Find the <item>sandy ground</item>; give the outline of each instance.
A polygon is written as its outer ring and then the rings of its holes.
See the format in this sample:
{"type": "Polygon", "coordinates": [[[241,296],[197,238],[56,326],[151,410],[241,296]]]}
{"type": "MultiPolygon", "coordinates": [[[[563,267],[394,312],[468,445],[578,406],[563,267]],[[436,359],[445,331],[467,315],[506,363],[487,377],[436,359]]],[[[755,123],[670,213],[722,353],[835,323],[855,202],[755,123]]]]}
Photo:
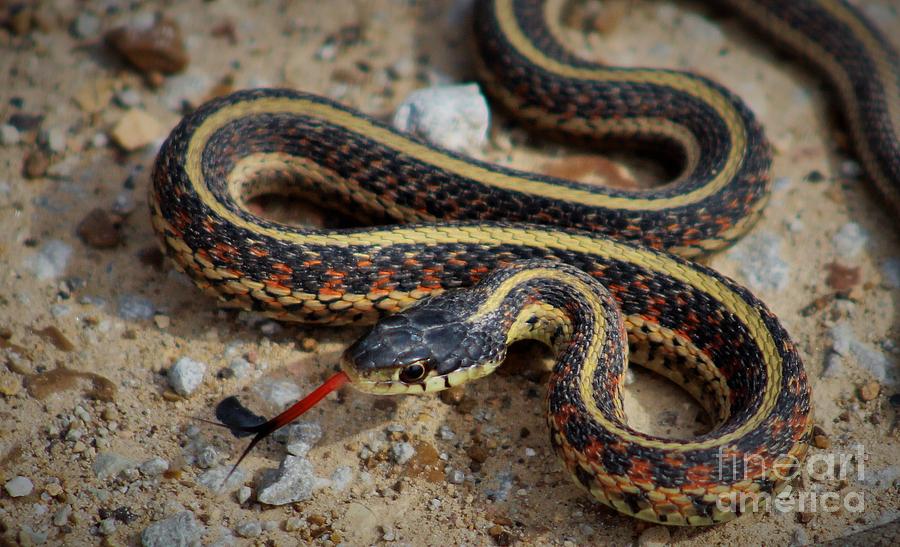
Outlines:
{"type": "MultiPolygon", "coordinates": [[[[0,123],[22,126],[19,136],[0,146],[0,479],[0,537],[9,544],[135,544],[151,524],[188,510],[202,527],[202,543],[289,545],[298,543],[403,544],[626,544],[659,536],[676,544],[806,543],[831,540],[900,518],[898,436],[889,396],[897,394],[900,241],[895,223],[856,171],[835,106],[818,78],[776,52],[735,18],[691,3],[588,4],[585,10],[618,17],[595,33],[569,28],[569,44],[595,60],[697,70],[726,84],[749,102],[776,146],[774,195],[761,221],[742,243],[710,260],[711,266],[747,285],[775,311],[798,343],[813,385],[816,418],[829,447],[812,451],[820,460],[853,455],[845,476],[823,471],[799,480],[794,490],[814,497],[835,492],[839,510],[769,511],[712,528],[660,530],[610,511],[573,486],[550,450],[542,413],[543,387],[526,372],[496,376],[468,387],[454,406],[437,397],[378,399],[347,390],[331,396],[308,416],[325,434],[307,455],[321,486],[306,501],[275,507],[255,502],[255,478],[282,461],[284,446],[267,441],[241,466],[249,492],[216,493],[201,484],[201,475],[231,462],[245,442],[189,418],[210,417],[217,401],[234,394],[259,413],[275,413],[279,394],[289,398],[308,391],[332,370],[342,349],[362,331],[281,325],[219,309],[156,256],[145,198],[155,146],[127,153],[106,138],[130,108],[144,110],[159,123],[159,138],[178,121],[181,108],[227,89],[276,85],[320,93],[379,117],[388,117],[408,92],[425,85],[471,81],[470,42],[462,3],[377,0],[317,2],[81,2],[58,0],[40,7],[23,29],[10,22],[0,32],[0,123]],[[185,71],[153,84],[110,52],[98,39],[106,29],[156,10],[179,22],[191,61],[185,71]],[[187,399],[171,393],[165,371],[184,356],[208,365],[202,386],[187,399]],[[122,215],[108,249],[86,244],[76,230],[95,207],[122,215]],[[32,178],[23,177],[27,155],[48,152],[49,170],[32,178]],[[169,471],[132,467],[155,457],[166,460],[169,471]],[[416,449],[412,459],[398,464],[407,446],[416,449]],[[83,8],[93,19],[75,20],[83,8]]],[[[667,383],[638,372],[626,395],[629,418],[639,428],[664,435],[690,434],[698,429],[697,406],[667,383]]],[[[543,168],[566,153],[553,144],[528,139],[497,117],[483,158],[528,169],[543,168]]],[[[866,10],[889,35],[900,36],[896,2],[866,1],[866,10]]]]}

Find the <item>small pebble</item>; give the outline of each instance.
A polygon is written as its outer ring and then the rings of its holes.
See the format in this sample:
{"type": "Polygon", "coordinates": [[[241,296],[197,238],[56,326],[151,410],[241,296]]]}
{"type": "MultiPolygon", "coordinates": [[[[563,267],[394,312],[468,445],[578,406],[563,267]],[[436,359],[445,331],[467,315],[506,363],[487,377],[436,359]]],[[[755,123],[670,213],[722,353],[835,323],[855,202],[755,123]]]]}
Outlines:
{"type": "Polygon", "coordinates": [[[124,294],[119,296],[117,312],[120,317],[127,320],[144,320],[151,319],[155,313],[155,308],[151,301],[144,297],[133,294],[124,294]]]}
{"type": "Polygon", "coordinates": [[[86,39],[93,38],[99,32],[100,26],[100,20],[92,14],[87,12],[82,12],[77,17],[72,28],[74,33],[77,38],[86,39]]]}
{"type": "Polygon", "coordinates": [[[639,547],[663,547],[671,542],[671,538],[669,530],[665,527],[661,526],[653,526],[643,531],[640,535],[637,542],[639,547]]]}
{"type": "Polygon", "coordinates": [[[24,159],[23,166],[23,175],[28,179],[35,179],[45,176],[50,165],[50,158],[47,153],[39,149],[28,151],[24,159]]]}
{"type": "Polygon", "coordinates": [[[139,471],[145,475],[150,476],[156,476],[160,475],[169,469],[169,463],[167,460],[157,457],[155,457],[143,462],[139,467],[139,471]]]}
{"type": "Polygon", "coordinates": [[[162,314],[154,314],[153,320],[156,326],[161,329],[165,329],[169,327],[171,323],[171,320],[169,316],[162,314]]]}
{"type": "Polygon", "coordinates": [[[868,235],[859,224],[852,222],[848,222],[842,226],[832,238],[832,243],[838,255],[844,258],[854,258],[864,249],[868,241],[868,235]]]}
{"type": "Polygon", "coordinates": [[[487,140],[489,121],[489,113],[487,103],[477,84],[468,84],[420,89],[411,93],[397,109],[393,119],[393,125],[396,129],[422,137],[435,144],[454,151],[471,152],[481,149],[487,140]]]}
{"type": "Polygon", "coordinates": [[[105,249],[116,247],[121,241],[121,235],[120,230],[121,224],[120,219],[114,217],[105,210],[101,208],[94,208],[84,218],[80,223],[77,229],[77,233],[87,246],[94,248],[105,249]]]}
{"type": "Polygon", "coordinates": [[[285,531],[290,532],[297,531],[305,527],[305,522],[303,519],[296,517],[291,517],[286,520],[284,526],[285,531]]]}
{"type": "Polygon", "coordinates": [[[876,399],[880,393],[881,389],[881,385],[876,381],[871,381],[859,387],[859,396],[861,400],[867,402],[876,399]]]}
{"type": "Polygon", "coordinates": [[[142,148],[163,136],[165,130],[155,117],[140,109],[134,108],[125,113],[114,126],[110,133],[111,140],[126,151],[131,152],[142,148]]]}
{"type": "Polygon", "coordinates": [[[250,521],[238,525],[235,531],[238,536],[246,538],[255,538],[262,534],[262,527],[258,521],[250,521]]]}
{"type": "Polygon", "coordinates": [[[305,458],[291,455],[287,455],[282,461],[277,472],[263,478],[257,488],[257,500],[268,505],[282,505],[308,499],[311,495],[318,481],[314,474],[312,464],[305,458]]]}
{"type": "Polygon", "coordinates": [[[900,258],[894,257],[885,260],[881,267],[882,273],[882,277],[886,285],[894,289],[900,289],[900,258]]]}
{"type": "Polygon", "coordinates": [[[143,547],[169,547],[177,545],[184,546],[198,544],[204,532],[204,528],[195,518],[193,513],[189,511],[183,511],[169,518],[156,522],[145,529],[141,535],[141,542],[143,547]]]}
{"type": "Polygon", "coordinates": [[[4,488],[11,497],[15,498],[29,495],[33,490],[33,483],[29,478],[22,476],[16,476],[5,483],[4,488]]]}
{"type": "Polygon", "coordinates": [[[296,383],[286,380],[280,380],[264,379],[253,386],[253,390],[261,398],[274,407],[280,409],[284,408],[300,399],[303,395],[296,383]]]}
{"type": "Polygon", "coordinates": [[[117,94],[116,97],[117,102],[122,106],[128,108],[138,107],[142,102],[140,94],[134,89],[129,87],[124,89],[117,94]]]}
{"type": "Polygon", "coordinates": [[[169,370],[167,376],[170,385],[175,392],[183,396],[188,396],[194,392],[202,383],[206,368],[204,363],[185,357],[181,357],[169,370]]]}
{"type": "Polygon", "coordinates": [[[231,465],[224,465],[207,470],[196,479],[198,483],[213,492],[218,493],[229,493],[237,490],[241,487],[245,477],[244,471],[239,467],[231,474],[231,465]],[[228,477],[227,484],[224,480],[228,477]]]}
{"type": "Polygon", "coordinates": [[[237,499],[239,503],[243,505],[249,499],[252,494],[252,489],[247,486],[241,486],[237,492],[237,499]]]}
{"type": "Polygon", "coordinates": [[[66,137],[65,130],[59,127],[54,127],[49,129],[48,129],[45,135],[45,139],[48,150],[54,153],[63,153],[66,149],[66,137]]]}
{"type": "Polygon", "coordinates": [[[245,377],[251,371],[252,367],[250,363],[245,359],[241,357],[237,357],[230,361],[228,367],[235,378],[240,379],[245,377]]]}
{"type": "Polygon", "coordinates": [[[208,469],[216,465],[219,459],[219,454],[213,446],[208,445],[201,449],[196,456],[196,462],[197,466],[204,469],[208,469]]]}
{"type": "Polygon", "coordinates": [[[348,466],[341,466],[336,468],[331,477],[331,489],[336,492],[341,492],[347,489],[353,481],[354,476],[354,472],[352,468],[348,466]]]}
{"type": "Polygon", "coordinates": [[[63,504],[54,514],[52,518],[52,523],[54,526],[61,527],[69,523],[69,518],[72,512],[72,506],[68,504],[63,504]]]}
{"type": "Polygon", "coordinates": [[[729,252],[732,258],[738,262],[738,269],[752,289],[778,292],[786,289],[790,281],[790,266],[780,257],[782,238],[771,232],[757,230],[738,242],[729,252]]]}
{"type": "Polygon", "coordinates": [[[447,481],[452,484],[462,484],[465,480],[465,475],[463,471],[458,469],[453,469],[446,473],[447,481]]]}
{"type": "Polygon", "coordinates": [[[316,350],[318,346],[318,341],[314,338],[308,337],[304,337],[301,341],[301,350],[308,352],[312,352],[316,350]]]}
{"type": "Polygon", "coordinates": [[[0,127],[0,144],[7,146],[13,146],[19,143],[21,137],[19,131],[13,126],[9,124],[2,124],[0,127]]]}
{"type": "Polygon", "coordinates": [[[116,529],[115,518],[107,518],[102,520],[101,520],[98,527],[98,531],[101,535],[106,536],[112,535],[116,529]]]}
{"type": "Polygon", "coordinates": [[[390,454],[391,460],[395,463],[401,465],[407,463],[415,454],[415,449],[409,442],[398,442],[391,445],[390,454]]]}
{"type": "Polygon", "coordinates": [[[438,430],[438,437],[442,440],[449,441],[455,439],[456,435],[450,427],[442,423],[438,430]]]}
{"type": "Polygon", "coordinates": [[[100,452],[97,456],[92,465],[92,469],[98,479],[104,479],[114,477],[124,471],[135,467],[135,463],[128,459],[122,456],[112,452],[100,452]]]}
{"type": "Polygon", "coordinates": [[[136,21],[132,25],[116,28],[106,33],[105,38],[106,43],[142,72],[170,74],[179,72],[186,67],[189,61],[177,22],[164,16],[158,16],[152,19],[136,21]]]}

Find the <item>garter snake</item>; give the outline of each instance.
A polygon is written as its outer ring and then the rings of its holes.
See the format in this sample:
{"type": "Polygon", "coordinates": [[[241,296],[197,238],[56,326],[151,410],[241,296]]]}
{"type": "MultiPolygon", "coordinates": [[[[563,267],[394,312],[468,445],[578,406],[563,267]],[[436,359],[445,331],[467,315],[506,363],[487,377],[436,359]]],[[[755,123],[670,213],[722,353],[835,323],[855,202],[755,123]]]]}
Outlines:
{"type": "MultiPolygon", "coordinates": [[[[342,372],[313,394],[318,398],[348,378],[360,389],[382,393],[434,391],[489,373],[500,361],[506,342],[535,337],[558,349],[547,405],[551,440],[575,481],[611,507],[642,519],[669,524],[709,524],[732,519],[741,509],[727,503],[729,495],[775,493],[798,467],[806,451],[811,421],[809,387],[798,353],[776,318],[750,292],[715,272],[669,253],[690,257],[723,248],[749,229],[768,197],[770,148],[750,110],[725,88],[702,77],[670,70],[613,68],[590,63],[571,54],[555,36],[552,3],[496,0],[476,3],[475,24],[482,79],[497,103],[539,128],[596,141],[619,140],[676,153],[682,173],[668,186],[642,191],[612,190],[495,166],[437,148],[327,99],[284,89],[248,90],[210,101],[185,117],[163,144],[154,169],[150,203],[153,223],[168,254],[202,289],[233,306],[261,311],[276,319],[320,323],[371,323],[392,313],[346,352],[342,372]],[[672,379],[697,398],[720,423],[712,432],[690,440],[663,439],[637,432],[625,424],[620,399],[623,372],[628,359],[672,379]],[[389,218],[402,224],[338,230],[292,227],[261,218],[246,209],[247,199],[268,192],[295,194],[336,209],[389,218]]],[[[885,40],[848,5],[830,0],[785,2],[734,2],[736,7],[824,66],[837,86],[869,177],[897,204],[899,62],[885,40]]],[[[293,410],[249,430],[258,433],[255,442],[302,411],[293,410]]]]}

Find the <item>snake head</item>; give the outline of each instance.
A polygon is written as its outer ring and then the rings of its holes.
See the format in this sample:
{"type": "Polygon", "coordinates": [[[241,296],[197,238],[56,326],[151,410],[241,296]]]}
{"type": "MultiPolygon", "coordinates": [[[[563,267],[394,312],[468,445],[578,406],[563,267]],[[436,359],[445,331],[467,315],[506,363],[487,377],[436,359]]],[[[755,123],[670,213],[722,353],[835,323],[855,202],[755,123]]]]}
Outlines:
{"type": "Polygon", "coordinates": [[[488,374],[502,362],[506,351],[505,340],[497,329],[482,328],[484,321],[472,321],[471,290],[453,290],[421,301],[399,313],[381,320],[369,333],[352,344],[345,352],[342,359],[342,367],[356,387],[369,393],[388,394],[439,391],[488,374]]]}

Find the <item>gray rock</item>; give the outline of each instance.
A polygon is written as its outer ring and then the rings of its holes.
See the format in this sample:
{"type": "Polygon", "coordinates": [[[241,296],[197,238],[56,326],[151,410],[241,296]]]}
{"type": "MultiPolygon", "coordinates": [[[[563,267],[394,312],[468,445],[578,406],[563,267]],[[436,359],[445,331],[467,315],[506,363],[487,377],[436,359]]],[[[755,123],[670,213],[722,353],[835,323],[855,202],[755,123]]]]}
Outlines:
{"type": "Polygon", "coordinates": [[[187,396],[193,393],[202,383],[206,368],[204,363],[185,357],[181,357],[169,370],[167,376],[169,384],[175,392],[183,396],[187,396]]]}
{"type": "Polygon", "coordinates": [[[394,463],[402,465],[406,463],[415,455],[415,449],[409,442],[397,442],[391,445],[390,454],[391,459],[394,463]]]}
{"type": "Polygon", "coordinates": [[[278,432],[284,431],[284,433],[275,438],[285,441],[287,451],[291,454],[297,456],[305,456],[311,448],[321,440],[323,434],[321,426],[316,422],[296,422],[278,432]]]}
{"type": "Polygon", "coordinates": [[[65,525],[69,523],[69,518],[72,512],[72,506],[69,504],[65,504],[58,509],[54,514],[52,518],[52,524],[55,526],[60,527],[65,525]]]}
{"type": "Polygon", "coordinates": [[[284,408],[300,399],[303,395],[299,387],[293,382],[285,380],[274,380],[266,379],[259,382],[253,386],[253,390],[263,399],[274,407],[281,409],[284,408]]]}
{"type": "Polygon", "coordinates": [[[465,480],[465,474],[462,470],[456,469],[452,469],[446,473],[447,481],[452,484],[462,484],[465,480]]]}
{"type": "Polygon", "coordinates": [[[116,522],[114,518],[108,518],[100,521],[98,527],[98,531],[100,535],[107,536],[111,535],[115,532],[116,528],[116,522]]]}
{"type": "Polygon", "coordinates": [[[785,289],[789,283],[790,270],[788,264],[780,257],[781,239],[773,233],[765,231],[755,231],[736,244],[729,252],[730,256],[738,262],[738,270],[752,289],[763,291],[780,291],[785,289]]]}
{"type": "Polygon", "coordinates": [[[201,448],[196,455],[196,465],[204,469],[208,469],[216,465],[219,459],[219,455],[214,446],[208,445],[201,448]]]}
{"type": "Polygon", "coordinates": [[[890,287],[894,289],[900,289],[900,258],[896,257],[892,257],[885,260],[882,266],[882,276],[885,283],[890,287]]]}
{"type": "Polygon", "coordinates": [[[87,39],[96,36],[100,28],[100,20],[92,14],[87,12],[82,12],[76,19],[72,28],[72,30],[77,38],[87,39]]]}
{"type": "Polygon", "coordinates": [[[233,374],[236,379],[240,379],[246,377],[250,371],[252,367],[250,363],[245,359],[241,357],[238,357],[231,360],[228,365],[233,374]]]}
{"type": "Polygon", "coordinates": [[[237,495],[237,499],[240,504],[244,504],[251,497],[252,493],[252,488],[245,486],[241,486],[238,490],[237,495]]]}
{"type": "Polygon", "coordinates": [[[884,352],[872,345],[857,339],[850,324],[845,320],[834,325],[831,330],[833,352],[843,357],[852,356],[863,369],[868,371],[871,375],[881,382],[890,385],[895,385],[898,380],[896,372],[890,366],[889,360],[884,352]]]}
{"type": "Polygon", "coordinates": [[[112,452],[100,452],[92,465],[92,469],[98,479],[104,479],[116,476],[123,471],[136,467],[134,462],[122,456],[112,452]]]}
{"type": "Polygon", "coordinates": [[[232,492],[240,488],[245,478],[245,474],[239,466],[225,484],[225,479],[231,471],[231,466],[226,465],[210,469],[198,477],[197,482],[203,486],[214,492],[219,492],[223,493],[232,492]]]}
{"type": "Polygon", "coordinates": [[[5,483],[4,488],[11,497],[15,498],[29,495],[33,490],[34,486],[32,482],[29,478],[22,476],[16,476],[5,483]]]}
{"type": "Polygon", "coordinates": [[[169,462],[166,460],[158,457],[154,457],[142,463],[139,467],[140,472],[148,476],[156,476],[160,475],[169,469],[169,462]]]}
{"type": "Polygon", "coordinates": [[[250,521],[241,524],[236,527],[235,531],[238,536],[246,538],[255,538],[262,534],[262,527],[258,521],[250,521]]]}
{"type": "Polygon", "coordinates": [[[440,425],[438,431],[438,437],[442,440],[447,440],[447,441],[455,439],[456,436],[454,432],[449,426],[445,425],[440,425]]]}
{"type": "Polygon", "coordinates": [[[140,536],[143,547],[186,547],[198,544],[204,532],[204,528],[195,518],[192,511],[183,511],[171,517],[153,524],[145,529],[140,536]]]}
{"type": "Polygon", "coordinates": [[[257,500],[268,505],[282,505],[308,499],[311,495],[318,481],[314,474],[313,465],[305,458],[290,455],[286,455],[277,472],[268,474],[257,487],[257,500]]]}
{"type": "Polygon", "coordinates": [[[45,280],[57,278],[63,274],[71,257],[73,250],[71,246],[60,240],[50,240],[45,243],[37,253],[26,258],[25,264],[26,268],[33,272],[39,280],[45,280]]]}
{"type": "Polygon", "coordinates": [[[868,241],[868,235],[859,224],[852,222],[848,222],[842,226],[832,238],[832,243],[838,255],[844,258],[854,258],[864,249],[868,241]]]}
{"type": "Polygon", "coordinates": [[[354,476],[354,472],[352,468],[348,466],[337,467],[331,476],[331,489],[336,492],[342,492],[352,483],[354,476]]]}
{"type": "Polygon", "coordinates": [[[127,320],[147,320],[152,318],[156,311],[154,306],[151,301],[141,296],[133,294],[124,294],[119,297],[117,312],[120,317],[127,320]]]}
{"type": "Polygon", "coordinates": [[[0,127],[0,144],[7,146],[13,146],[19,143],[21,138],[20,134],[17,128],[9,124],[2,124],[0,127]]]}
{"type": "Polygon", "coordinates": [[[489,113],[487,103],[477,84],[445,86],[421,89],[411,93],[397,109],[393,119],[393,125],[396,129],[419,136],[435,144],[454,151],[471,152],[480,149],[486,141],[489,123],[489,113]]]}
{"type": "Polygon", "coordinates": [[[497,475],[492,486],[485,491],[488,498],[493,501],[502,501],[506,500],[513,487],[513,477],[511,472],[507,471],[503,471],[497,475]]]}

